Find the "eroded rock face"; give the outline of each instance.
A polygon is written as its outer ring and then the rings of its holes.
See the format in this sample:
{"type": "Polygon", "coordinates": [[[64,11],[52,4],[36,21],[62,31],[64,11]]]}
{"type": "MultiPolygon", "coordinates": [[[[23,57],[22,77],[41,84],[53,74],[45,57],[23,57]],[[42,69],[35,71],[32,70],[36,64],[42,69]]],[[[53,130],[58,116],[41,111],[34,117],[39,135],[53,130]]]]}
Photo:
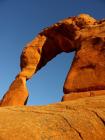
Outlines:
{"type": "Polygon", "coordinates": [[[0,110],[0,140],[105,140],[105,95],[101,96],[89,97],[71,101],[67,101],[55,104],[44,106],[37,107],[33,106],[29,106],[25,107],[26,106],[18,107],[1,107],[0,110]]]}
{"type": "Polygon", "coordinates": [[[68,74],[66,81],[65,80],[64,91],[65,93],[72,92],[78,92],[100,90],[105,90],[105,49],[105,21],[102,26],[102,24],[98,26],[98,25],[92,27],[88,27],[88,29],[83,29],[80,34],[81,34],[79,42],[78,42],[79,44],[72,66],[68,74]]]}
{"type": "MultiPolygon", "coordinates": [[[[100,21],[98,21],[88,15],[84,14],[82,14],[76,17],[70,17],[61,21],[57,23],[52,26],[45,29],[40,33],[39,33],[37,37],[24,48],[22,53],[21,56],[21,71],[17,76],[15,82],[17,82],[17,78],[23,78],[28,80],[29,79],[41,68],[58,54],[62,52],[69,52],[76,51],[74,59],[71,67],[69,71],[66,79],[64,85],[64,94],[74,94],[72,95],[73,97],[75,93],[79,93],[76,95],[78,96],[80,92],[93,91],[105,90],[105,36],[105,22],[104,20],[100,21]]],[[[8,91],[2,100],[1,103],[2,106],[7,105],[20,105],[20,103],[18,99],[17,101],[17,96],[23,101],[22,106],[25,102],[25,98],[27,99],[28,93],[26,97],[26,91],[22,90],[22,86],[21,84],[21,88],[18,88],[19,95],[15,96],[17,92],[16,88],[18,87],[13,84],[11,85],[15,88],[11,91],[11,87],[8,91]],[[15,100],[13,104],[11,104],[11,100],[15,100]],[[4,104],[4,100],[6,101],[4,104]]],[[[23,90],[26,85],[24,83],[23,90]]],[[[105,94],[105,92],[102,93],[105,94]]]]}
{"type": "Polygon", "coordinates": [[[13,82],[10,87],[6,94],[4,96],[2,100],[1,101],[0,106],[4,106],[9,105],[7,106],[18,105],[23,105],[27,103],[28,97],[28,91],[26,85],[26,78],[24,77],[17,77],[13,82]]]}

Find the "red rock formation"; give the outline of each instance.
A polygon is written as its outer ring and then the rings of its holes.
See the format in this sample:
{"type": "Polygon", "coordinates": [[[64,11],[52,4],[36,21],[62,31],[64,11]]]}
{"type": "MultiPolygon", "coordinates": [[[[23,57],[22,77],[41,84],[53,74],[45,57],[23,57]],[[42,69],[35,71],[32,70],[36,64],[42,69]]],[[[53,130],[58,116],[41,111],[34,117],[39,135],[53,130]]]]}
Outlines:
{"type": "MultiPolygon", "coordinates": [[[[21,56],[21,71],[18,75],[15,81],[16,82],[18,77],[19,78],[30,79],[33,75],[49,61],[55,57],[58,54],[62,52],[69,52],[76,51],[76,53],[71,67],[66,78],[64,86],[64,94],[69,94],[64,96],[63,100],[68,99],[65,97],[72,96],[80,96],[79,92],[84,92],[84,97],[88,95],[85,94],[86,91],[92,91],[105,90],[105,53],[104,55],[105,47],[105,22],[104,20],[100,21],[98,21],[88,15],[82,14],[80,15],[76,17],[70,17],[59,22],[48,28],[47,28],[40,33],[38,35],[33,41],[28,44],[27,45],[24,49],[21,56]],[[70,94],[67,93],[72,93],[70,94]]],[[[22,85],[16,91],[17,87],[13,84],[12,83],[13,89],[11,93],[11,87],[4,97],[1,102],[1,106],[8,105],[22,105],[25,103],[25,99],[27,99],[28,94],[22,90],[22,85]],[[24,101],[20,103],[18,99],[24,101]],[[16,94],[18,90],[19,94],[16,94]],[[15,101],[11,103],[14,99],[15,101]]],[[[23,88],[24,89],[25,84],[23,88]]],[[[105,94],[105,92],[102,93],[105,94]]]]}
{"type": "Polygon", "coordinates": [[[16,78],[11,85],[9,89],[3,97],[3,98],[0,103],[0,106],[6,106],[9,105],[7,106],[18,105],[22,105],[26,104],[28,97],[28,91],[26,85],[26,78],[24,77],[18,77],[20,78],[16,78]]]}
{"type": "Polygon", "coordinates": [[[55,104],[44,106],[29,106],[13,107],[15,106],[9,107],[1,107],[0,110],[0,140],[105,140],[105,95],[101,96],[89,97],[71,101],[67,101],[55,104]]]}

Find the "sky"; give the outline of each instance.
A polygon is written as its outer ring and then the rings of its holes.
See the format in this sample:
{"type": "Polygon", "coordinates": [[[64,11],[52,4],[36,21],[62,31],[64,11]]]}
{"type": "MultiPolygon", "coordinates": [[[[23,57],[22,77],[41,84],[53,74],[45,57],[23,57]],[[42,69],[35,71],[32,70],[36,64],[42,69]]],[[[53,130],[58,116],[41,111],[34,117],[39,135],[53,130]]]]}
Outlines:
{"type": "MultiPolygon", "coordinates": [[[[0,99],[8,89],[10,85],[15,78],[15,76],[19,73],[20,69],[19,65],[20,63],[20,57],[22,50],[28,42],[30,42],[42,29],[51,25],[57,22],[62,19],[66,18],[70,16],[75,16],[81,14],[79,13],[84,13],[92,15],[93,17],[97,19],[101,19],[105,18],[105,0],[0,0],[0,99]]],[[[29,96],[28,105],[43,105],[57,102],[61,101],[61,99],[63,95],[63,85],[67,74],[73,59],[74,53],[62,53],[55,58],[33,76],[27,83],[28,88],[29,92],[29,96]]]]}

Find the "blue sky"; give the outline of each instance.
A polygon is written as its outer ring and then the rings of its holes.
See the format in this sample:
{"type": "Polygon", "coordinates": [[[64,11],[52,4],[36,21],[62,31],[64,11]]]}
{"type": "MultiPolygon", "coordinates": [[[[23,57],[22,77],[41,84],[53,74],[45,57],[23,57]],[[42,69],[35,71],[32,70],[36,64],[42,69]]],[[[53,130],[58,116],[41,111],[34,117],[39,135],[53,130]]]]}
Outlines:
{"type": "MultiPolygon", "coordinates": [[[[17,74],[20,70],[19,64],[20,62],[20,55],[24,46],[36,36],[38,32],[39,32],[44,28],[51,25],[51,24],[55,23],[64,18],[71,16],[77,15],[81,13],[86,13],[92,15],[94,18],[101,19],[105,17],[105,1],[103,0],[0,0],[0,67],[0,98],[3,98],[2,97],[7,90],[17,74]]],[[[29,98],[28,105],[40,105],[58,102],[60,101],[63,95],[63,84],[67,73],[70,67],[73,57],[74,53],[68,53],[70,54],[62,53],[63,54],[59,55],[50,62],[35,75],[34,75],[32,79],[27,82],[27,85],[29,90],[30,96],[29,98]]]]}

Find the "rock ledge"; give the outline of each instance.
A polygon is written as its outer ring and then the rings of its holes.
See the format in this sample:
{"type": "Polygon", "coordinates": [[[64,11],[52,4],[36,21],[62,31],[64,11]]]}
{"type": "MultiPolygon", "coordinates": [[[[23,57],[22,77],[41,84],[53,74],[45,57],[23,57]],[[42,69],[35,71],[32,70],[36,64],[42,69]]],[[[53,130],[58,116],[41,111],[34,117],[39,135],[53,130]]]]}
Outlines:
{"type": "Polygon", "coordinates": [[[105,140],[105,96],[103,95],[101,96],[88,97],[75,100],[62,102],[45,106],[23,106],[1,107],[0,110],[0,140],[105,140]]]}

